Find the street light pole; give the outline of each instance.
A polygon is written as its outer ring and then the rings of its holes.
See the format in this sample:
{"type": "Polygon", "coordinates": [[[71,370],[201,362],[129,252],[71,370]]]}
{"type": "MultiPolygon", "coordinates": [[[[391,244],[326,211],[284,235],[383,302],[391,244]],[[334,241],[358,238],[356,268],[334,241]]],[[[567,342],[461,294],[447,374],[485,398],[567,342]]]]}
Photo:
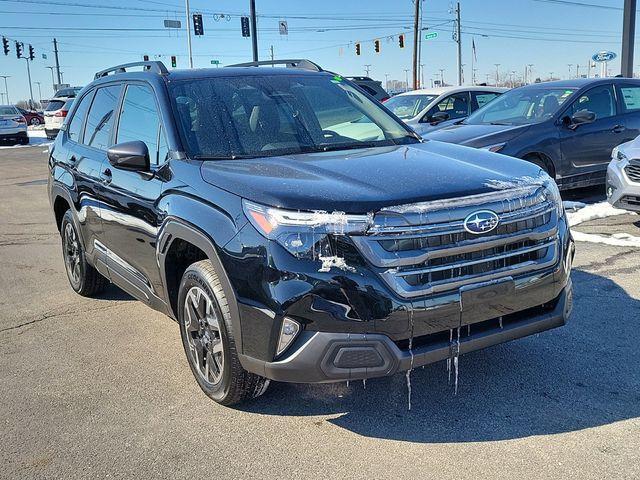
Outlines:
{"type": "Polygon", "coordinates": [[[409,89],[409,80],[408,75],[409,69],[404,69],[405,75],[405,91],[408,91],[409,89]]]}
{"type": "Polygon", "coordinates": [[[33,108],[34,104],[33,94],[31,78],[30,73],[30,69],[29,62],[30,62],[29,58],[22,57],[26,62],[27,66],[28,80],[30,92],[30,100],[31,102],[30,107],[33,108]]]}
{"type": "Polygon", "coordinates": [[[38,86],[39,98],[39,102],[37,103],[41,104],[42,97],[41,90],[41,82],[39,81],[37,81],[33,83],[36,83],[38,86]]]}
{"type": "Polygon", "coordinates": [[[623,77],[631,78],[633,74],[634,45],[635,37],[636,4],[636,0],[624,0],[623,26],[621,60],[621,73],[623,77]]]}
{"type": "Polygon", "coordinates": [[[497,66],[496,67],[496,86],[498,86],[499,82],[499,66],[502,64],[497,63],[493,65],[497,66]]]}
{"type": "Polygon", "coordinates": [[[6,75],[1,75],[0,78],[4,78],[5,89],[5,93],[7,101],[7,104],[10,104],[9,95],[8,93],[7,80],[10,76],[6,75]]]}
{"type": "Polygon", "coordinates": [[[256,13],[255,0],[250,0],[250,11],[251,23],[252,47],[253,61],[256,62],[258,61],[258,54],[257,31],[257,22],[256,13]]]}

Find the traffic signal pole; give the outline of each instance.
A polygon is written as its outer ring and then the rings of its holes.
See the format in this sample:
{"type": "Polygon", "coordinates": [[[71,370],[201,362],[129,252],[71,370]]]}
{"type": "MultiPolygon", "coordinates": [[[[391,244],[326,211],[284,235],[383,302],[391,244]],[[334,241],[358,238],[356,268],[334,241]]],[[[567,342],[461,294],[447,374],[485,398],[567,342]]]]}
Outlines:
{"type": "Polygon", "coordinates": [[[633,78],[633,72],[634,44],[635,37],[636,0],[624,0],[623,26],[621,60],[621,73],[623,77],[633,78]]]}
{"type": "Polygon", "coordinates": [[[29,58],[23,57],[21,57],[25,59],[27,66],[28,79],[30,94],[30,100],[31,102],[29,107],[34,108],[35,105],[33,97],[33,92],[31,79],[29,62],[30,62],[29,58]]]}
{"type": "Polygon", "coordinates": [[[256,15],[255,0],[250,0],[250,14],[252,41],[252,45],[253,61],[256,62],[258,61],[258,54],[257,31],[257,20],[256,15]]]}
{"type": "Polygon", "coordinates": [[[456,26],[457,32],[456,36],[457,44],[457,58],[458,80],[458,86],[461,86],[463,82],[462,67],[462,48],[461,27],[460,2],[457,2],[456,13],[457,17],[456,26]]]}
{"type": "Polygon", "coordinates": [[[191,39],[191,18],[190,11],[189,0],[185,0],[186,16],[187,38],[188,47],[189,67],[193,68],[192,48],[191,39]]]}

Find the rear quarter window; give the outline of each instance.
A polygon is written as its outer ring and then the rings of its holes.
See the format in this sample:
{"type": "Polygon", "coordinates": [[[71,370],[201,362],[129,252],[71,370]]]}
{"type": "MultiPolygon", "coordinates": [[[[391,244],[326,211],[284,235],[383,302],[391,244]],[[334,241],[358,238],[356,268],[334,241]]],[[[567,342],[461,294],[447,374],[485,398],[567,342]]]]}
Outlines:
{"type": "Polygon", "coordinates": [[[65,102],[66,101],[58,100],[51,100],[48,104],[45,110],[46,111],[54,111],[58,110],[64,106],[65,102]]]}

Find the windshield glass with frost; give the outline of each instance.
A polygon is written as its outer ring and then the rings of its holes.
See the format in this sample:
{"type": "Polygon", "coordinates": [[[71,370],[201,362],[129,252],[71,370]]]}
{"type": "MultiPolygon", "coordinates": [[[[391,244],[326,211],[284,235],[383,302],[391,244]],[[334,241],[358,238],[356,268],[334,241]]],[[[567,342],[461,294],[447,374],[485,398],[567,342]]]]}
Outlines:
{"type": "Polygon", "coordinates": [[[220,159],[256,157],[414,143],[420,141],[408,129],[384,111],[377,102],[372,101],[337,75],[275,75],[217,77],[175,81],[169,84],[171,98],[184,144],[190,157],[204,159],[220,159]]]}
{"type": "Polygon", "coordinates": [[[551,118],[558,112],[564,102],[574,93],[576,89],[555,88],[540,86],[532,86],[515,89],[505,93],[472,114],[461,123],[475,125],[483,124],[504,125],[522,125],[538,123],[551,118]]]}

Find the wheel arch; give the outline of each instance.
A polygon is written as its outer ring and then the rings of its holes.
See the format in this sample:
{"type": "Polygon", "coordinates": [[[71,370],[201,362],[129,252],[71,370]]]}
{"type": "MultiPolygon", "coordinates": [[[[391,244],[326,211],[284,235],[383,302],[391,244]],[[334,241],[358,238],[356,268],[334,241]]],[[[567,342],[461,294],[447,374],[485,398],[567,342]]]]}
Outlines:
{"type": "Polygon", "coordinates": [[[69,202],[64,196],[60,195],[56,195],[53,202],[53,207],[56,224],[59,232],[61,231],[62,220],[66,211],[71,209],[71,206],[69,202]]]}
{"type": "Polygon", "coordinates": [[[219,257],[215,243],[208,235],[198,228],[178,218],[170,218],[165,221],[158,236],[157,249],[157,255],[161,276],[165,285],[168,306],[172,317],[177,321],[178,317],[177,304],[179,286],[182,275],[188,266],[196,261],[207,259],[211,262],[220,282],[228,303],[238,351],[242,353],[242,333],[238,306],[234,291],[230,281],[219,257]],[[177,257],[176,253],[183,253],[177,257]]]}
{"type": "Polygon", "coordinates": [[[554,180],[556,177],[556,166],[550,156],[542,152],[536,151],[532,151],[534,152],[529,152],[521,156],[522,159],[544,167],[544,168],[554,180]]]}

